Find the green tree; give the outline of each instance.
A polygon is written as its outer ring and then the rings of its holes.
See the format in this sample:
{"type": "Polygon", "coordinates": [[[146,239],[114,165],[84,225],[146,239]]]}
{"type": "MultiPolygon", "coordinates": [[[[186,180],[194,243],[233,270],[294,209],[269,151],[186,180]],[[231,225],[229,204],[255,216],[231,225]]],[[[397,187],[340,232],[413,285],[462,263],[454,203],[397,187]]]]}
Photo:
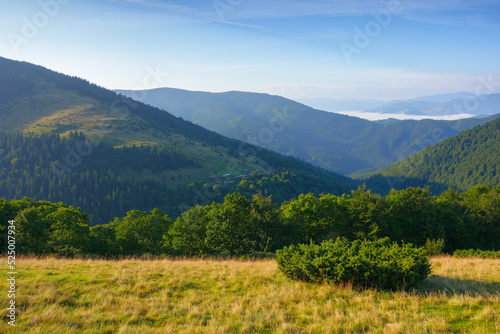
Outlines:
{"type": "Polygon", "coordinates": [[[150,214],[137,210],[128,211],[126,216],[120,219],[116,218],[113,224],[116,230],[116,242],[121,254],[141,254],[148,253],[157,254],[162,252],[164,243],[163,237],[167,233],[172,221],[165,213],[158,209],[153,209],[150,214]]]}
{"type": "Polygon", "coordinates": [[[478,231],[478,243],[482,249],[500,249],[500,186],[485,186],[479,185],[474,187],[463,195],[463,201],[468,210],[474,217],[474,223],[478,231]]]}
{"type": "Polygon", "coordinates": [[[171,249],[172,252],[176,255],[186,255],[190,256],[195,255],[202,255],[206,253],[207,249],[205,244],[207,219],[207,211],[206,207],[196,206],[181,214],[172,225],[168,232],[168,236],[165,236],[165,246],[171,249]]]}
{"type": "Polygon", "coordinates": [[[50,223],[40,211],[39,208],[31,207],[20,211],[15,218],[17,250],[21,253],[28,253],[41,254],[50,253],[52,249],[49,244],[50,233],[49,233],[50,223]]]}
{"type": "Polygon", "coordinates": [[[82,254],[87,252],[90,232],[88,224],[88,216],[80,211],[82,210],[70,206],[68,207],[60,207],[55,211],[47,216],[47,220],[51,223],[50,228],[50,243],[56,253],[71,255],[82,254]]]}
{"type": "Polygon", "coordinates": [[[437,212],[437,221],[443,226],[445,243],[444,251],[450,253],[457,249],[467,249],[480,247],[477,241],[478,231],[477,227],[474,223],[474,217],[463,203],[462,197],[455,189],[449,189],[436,198],[437,212]]]}
{"type": "Polygon", "coordinates": [[[347,202],[348,208],[348,213],[351,221],[350,230],[346,237],[352,240],[357,239],[376,239],[379,232],[379,227],[384,219],[385,205],[380,195],[372,194],[370,190],[366,190],[366,186],[363,186],[352,192],[350,198],[347,202]]]}
{"type": "Polygon", "coordinates": [[[238,193],[226,195],[223,204],[214,203],[209,207],[208,215],[207,234],[206,243],[211,252],[219,254],[236,255],[242,255],[249,254],[255,247],[255,240],[252,240],[252,227],[250,217],[250,202],[238,193]]]}
{"type": "Polygon", "coordinates": [[[284,235],[283,222],[279,206],[274,203],[270,197],[263,197],[261,193],[259,193],[254,195],[250,204],[250,225],[252,233],[250,237],[254,242],[254,246],[252,250],[262,252],[272,252],[281,247],[283,243],[282,240],[284,235]]]}
{"type": "Polygon", "coordinates": [[[298,243],[303,242],[308,243],[312,241],[318,242],[324,239],[324,236],[328,233],[329,227],[325,221],[321,219],[320,215],[321,211],[319,208],[319,200],[313,193],[299,195],[297,199],[294,199],[282,204],[281,209],[283,216],[286,221],[286,224],[292,225],[297,232],[296,238],[292,243],[298,243]]]}
{"type": "Polygon", "coordinates": [[[103,255],[115,255],[119,253],[119,250],[116,244],[116,233],[114,224],[111,223],[109,224],[98,225],[90,227],[90,234],[89,251],[94,254],[103,255]]]}
{"type": "Polygon", "coordinates": [[[416,188],[406,188],[408,189],[398,191],[392,190],[386,198],[387,204],[387,218],[380,234],[388,236],[394,241],[399,241],[410,242],[418,246],[424,246],[427,239],[435,239],[444,238],[444,228],[437,220],[438,217],[437,206],[428,189],[416,188]]]}

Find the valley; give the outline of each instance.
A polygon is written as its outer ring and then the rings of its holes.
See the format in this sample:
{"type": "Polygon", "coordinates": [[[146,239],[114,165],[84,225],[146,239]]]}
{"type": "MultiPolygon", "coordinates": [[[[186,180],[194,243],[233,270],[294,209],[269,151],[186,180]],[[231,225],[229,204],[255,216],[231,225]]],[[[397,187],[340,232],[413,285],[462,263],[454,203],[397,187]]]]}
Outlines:
{"type": "Polygon", "coordinates": [[[0,238],[0,260],[5,282],[0,292],[0,333],[98,333],[199,333],[492,334],[500,332],[500,84],[499,1],[308,1],[304,0],[252,1],[107,0],[95,1],[40,0],[36,1],[5,1],[0,12],[0,238]]]}
{"type": "MultiPolygon", "coordinates": [[[[188,91],[169,88],[161,88],[147,91],[116,91],[127,96],[140,96],[145,102],[192,122],[229,137],[264,147],[271,150],[298,158],[325,169],[346,175],[369,169],[381,168],[412,155],[426,147],[458,134],[462,131],[496,118],[499,114],[478,118],[461,119],[452,121],[442,121],[427,119],[419,121],[411,120],[383,122],[374,122],[354,117],[314,109],[305,105],[282,97],[265,94],[239,92],[213,93],[188,91]]],[[[494,104],[496,96],[492,95],[487,101],[494,104]]]]}

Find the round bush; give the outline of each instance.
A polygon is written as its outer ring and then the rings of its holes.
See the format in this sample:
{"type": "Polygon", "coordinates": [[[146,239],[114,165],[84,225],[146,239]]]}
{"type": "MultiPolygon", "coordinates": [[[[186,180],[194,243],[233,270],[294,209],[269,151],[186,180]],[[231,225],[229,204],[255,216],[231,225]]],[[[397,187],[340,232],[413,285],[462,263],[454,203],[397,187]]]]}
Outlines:
{"type": "Polygon", "coordinates": [[[431,270],[424,248],[416,248],[411,244],[405,244],[401,246],[396,243],[391,243],[388,238],[373,241],[367,240],[360,240],[350,241],[344,238],[326,241],[318,245],[307,245],[303,244],[286,247],[276,252],[276,260],[279,268],[286,276],[306,281],[317,282],[351,283],[355,286],[368,287],[391,290],[397,290],[411,287],[428,276],[431,270]]]}

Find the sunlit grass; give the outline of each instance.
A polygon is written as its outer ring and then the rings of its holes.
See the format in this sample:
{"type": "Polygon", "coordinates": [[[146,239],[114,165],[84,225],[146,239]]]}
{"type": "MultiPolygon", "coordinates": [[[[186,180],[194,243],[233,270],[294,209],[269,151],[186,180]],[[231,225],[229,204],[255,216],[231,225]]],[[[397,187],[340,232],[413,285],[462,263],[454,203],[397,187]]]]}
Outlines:
{"type": "MultiPolygon", "coordinates": [[[[500,260],[462,259],[439,257],[432,259],[434,275],[425,281],[417,290],[404,292],[389,292],[369,290],[356,290],[349,286],[321,285],[293,281],[281,275],[274,260],[250,262],[182,259],[178,260],[167,259],[149,260],[132,259],[116,260],[90,260],[23,257],[18,260],[17,291],[16,302],[19,306],[18,324],[14,332],[23,333],[463,333],[495,333],[500,331],[500,260]]],[[[6,326],[6,307],[1,307],[0,315],[6,326]]],[[[8,300],[4,292],[2,305],[7,305],[8,300]]],[[[4,256],[1,263],[8,262],[4,256]]]]}

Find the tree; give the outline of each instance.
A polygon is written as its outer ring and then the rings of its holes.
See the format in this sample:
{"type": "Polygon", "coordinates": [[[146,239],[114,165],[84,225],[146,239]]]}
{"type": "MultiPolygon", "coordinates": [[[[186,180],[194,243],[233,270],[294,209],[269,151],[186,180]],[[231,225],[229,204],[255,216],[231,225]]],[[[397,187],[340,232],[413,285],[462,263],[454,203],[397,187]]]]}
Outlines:
{"type": "MultiPolygon", "coordinates": [[[[5,251],[7,248],[7,226],[9,221],[15,219],[16,215],[18,215],[20,211],[27,208],[32,205],[32,199],[25,197],[20,200],[9,201],[0,198],[0,250],[5,251]]],[[[17,221],[15,224],[17,230],[17,221]]]]}
{"type": "Polygon", "coordinates": [[[155,208],[145,217],[144,224],[145,222],[144,228],[143,239],[141,243],[143,248],[148,252],[154,254],[158,254],[163,251],[164,237],[167,233],[172,224],[172,220],[168,215],[157,208],[155,208]]]}
{"type": "Polygon", "coordinates": [[[250,205],[249,201],[238,193],[234,193],[225,197],[223,204],[214,203],[209,207],[206,242],[211,252],[219,254],[236,255],[242,255],[249,254],[255,247],[255,240],[252,240],[252,227],[250,219],[250,205]]]}
{"type": "Polygon", "coordinates": [[[18,252],[26,254],[28,253],[41,254],[50,253],[52,249],[49,243],[50,233],[50,223],[40,211],[40,209],[35,207],[30,207],[20,211],[15,218],[16,234],[16,239],[18,252]]]}
{"type": "Polygon", "coordinates": [[[468,212],[467,208],[463,203],[462,197],[455,189],[449,189],[436,198],[437,212],[437,221],[443,226],[445,235],[445,246],[444,251],[450,253],[457,249],[467,249],[480,247],[477,241],[478,230],[474,223],[474,218],[472,214],[468,212]]]}
{"type": "Polygon", "coordinates": [[[327,233],[328,227],[320,218],[319,202],[317,197],[310,193],[305,195],[299,195],[298,198],[284,203],[281,208],[286,224],[290,224],[294,226],[297,231],[297,240],[293,243],[298,243],[303,242],[308,243],[312,241],[318,242],[323,240],[325,234],[327,233]]]}
{"type": "Polygon", "coordinates": [[[379,227],[384,219],[384,203],[380,195],[372,194],[370,190],[366,191],[366,186],[363,186],[352,192],[351,198],[347,201],[348,207],[348,214],[351,220],[351,230],[346,237],[352,240],[357,239],[376,239],[379,232],[379,227]]]}
{"type": "Polygon", "coordinates": [[[428,189],[416,188],[411,187],[404,190],[397,191],[393,189],[386,198],[387,206],[386,224],[384,224],[381,235],[388,236],[394,241],[399,241],[410,242],[418,246],[424,246],[427,239],[437,239],[445,237],[444,229],[440,222],[437,221],[438,215],[437,206],[428,189]]]}
{"type": "Polygon", "coordinates": [[[170,248],[175,255],[186,255],[190,256],[195,255],[202,255],[207,252],[207,248],[205,244],[207,219],[207,211],[206,207],[196,206],[181,214],[181,216],[177,218],[169,230],[168,235],[164,237],[166,247],[170,248]]]}
{"type": "Polygon", "coordinates": [[[271,197],[263,197],[261,193],[254,195],[250,204],[250,224],[252,232],[250,236],[253,242],[253,251],[268,252],[273,252],[277,249],[283,246],[284,233],[282,216],[279,208],[280,207],[273,203],[271,197]]]}
{"type": "Polygon", "coordinates": [[[478,243],[482,249],[500,249],[500,186],[494,186],[496,187],[479,185],[474,187],[463,195],[463,201],[468,210],[474,217],[474,223],[479,232],[478,239],[479,237],[478,243]]]}
{"type": "Polygon", "coordinates": [[[80,211],[82,210],[71,206],[67,207],[60,207],[54,212],[49,214],[47,218],[50,223],[50,243],[56,253],[67,255],[75,255],[85,253],[88,248],[89,236],[90,232],[88,224],[88,216],[80,211]]]}
{"type": "Polygon", "coordinates": [[[105,255],[115,255],[119,253],[119,250],[116,244],[116,234],[115,227],[112,223],[110,224],[97,225],[90,228],[89,252],[94,254],[105,255]]]}
{"type": "Polygon", "coordinates": [[[138,210],[132,210],[128,212],[126,216],[120,219],[116,218],[113,224],[116,231],[116,242],[121,254],[142,254],[147,253],[158,254],[162,252],[163,248],[163,238],[172,223],[171,219],[159,209],[153,209],[149,214],[138,210]]]}

